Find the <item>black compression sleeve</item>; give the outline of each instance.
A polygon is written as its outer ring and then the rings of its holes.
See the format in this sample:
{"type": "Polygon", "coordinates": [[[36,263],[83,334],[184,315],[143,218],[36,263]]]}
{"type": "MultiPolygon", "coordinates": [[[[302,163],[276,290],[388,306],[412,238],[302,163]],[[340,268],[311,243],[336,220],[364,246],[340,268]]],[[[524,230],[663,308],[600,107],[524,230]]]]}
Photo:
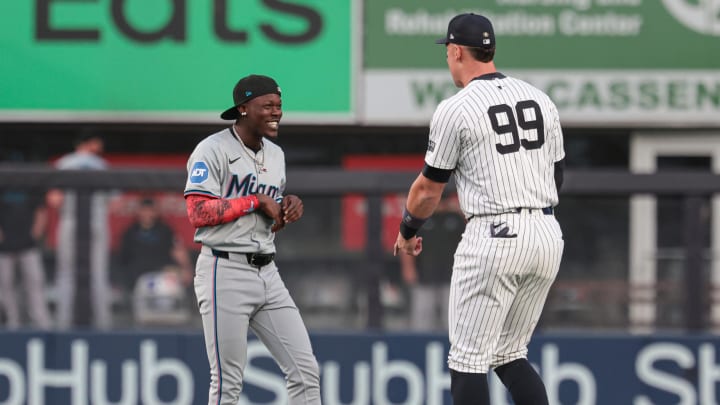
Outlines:
{"type": "Polygon", "coordinates": [[[433,181],[440,183],[447,183],[453,171],[454,170],[436,168],[425,164],[422,172],[425,177],[433,181]]]}
{"type": "Polygon", "coordinates": [[[558,192],[559,193],[563,183],[564,179],[565,160],[564,158],[559,161],[555,162],[554,167],[554,175],[556,186],[556,188],[558,192]]]}

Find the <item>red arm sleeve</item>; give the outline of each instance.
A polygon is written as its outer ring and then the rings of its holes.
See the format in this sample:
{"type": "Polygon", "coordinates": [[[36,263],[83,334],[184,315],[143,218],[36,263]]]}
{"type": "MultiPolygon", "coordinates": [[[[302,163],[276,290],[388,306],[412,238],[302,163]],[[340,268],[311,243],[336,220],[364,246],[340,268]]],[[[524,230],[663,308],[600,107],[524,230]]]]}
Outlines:
{"type": "Polygon", "coordinates": [[[256,195],[251,195],[244,197],[229,199],[222,199],[214,198],[198,195],[188,195],[186,198],[186,205],[188,217],[192,225],[197,228],[200,227],[217,225],[233,221],[238,218],[254,211],[259,205],[259,201],[256,195]]]}

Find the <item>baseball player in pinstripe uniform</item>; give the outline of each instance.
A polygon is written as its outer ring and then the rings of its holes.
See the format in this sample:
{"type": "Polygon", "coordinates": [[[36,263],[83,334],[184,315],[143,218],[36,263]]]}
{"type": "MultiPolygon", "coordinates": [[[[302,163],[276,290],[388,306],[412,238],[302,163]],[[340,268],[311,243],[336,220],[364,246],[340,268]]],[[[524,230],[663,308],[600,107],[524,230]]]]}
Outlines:
{"type": "Polygon", "coordinates": [[[319,368],[313,353],[307,330],[295,304],[284,284],[273,260],[275,254],[274,233],[303,215],[303,202],[295,195],[283,195],[286,180],[284,154],[280,147],[269,140],[277,137],[279,123],[282,115],[281,92],[275,80],[267,76],[251,75],[241,79],[233,90],[234,106],[222,113],[221,118],[236,120],[232,126],[206,138],[198,144],[188,160],[188,177],[184,194],[190,221],[196,228],[195,241],[203,244],[197,262],[194,284],[200,310],[211,374],[208,404],[236,404],[239,400],[247,357],[247,343],[248,327],[264,343],[286,376],[289,404],[320,404],[319,368]]]}
{"type": "MultiPolygon", "coordinates": [[[[77,202],[79,197],[77,191],[53,189],[48,192],[48,203],[59,210],[59,218],[57,230],[57,261],[56,284],[58,289],[57,316],[57,328],[64,330],[70,328],[77,321],[74,317],[76,310],[75,301],[78,290],[78,249],[82,247],[78,240],[78,218],[81,213],[77,212],[77,202]]],[[[110,329],[112,324],[109,277],[109,251],[110,241],[108,217],[108,205],[111,194],[103,191],[94,191],[90,203],[89,267],[90,289],[93,317],[93,325],[100,329],[110,329]]],[[[60,170],[107,170],[108,162],[100,156],[104,150],[104,140],[96,134],[88,133],[80,136],[76,141],[74,151],[61,157],[54,165],[60,170]]]]}
{"type": "Polygon", "coordinates": [[[530,85],[496,71],[494,64],[495,38],[491,22],[483,16],[470,13],[456,16],[450,21],[446,36],[437,42],[446,45],[447,63],[454,82],[462,90],[439,104],[432,118],[424,169],[411,186],[394,251],[417,256],[422,250],[422,238],[416,234],[426,219],[431,216],[452,173],[454,173],[462,210],[468,222],[455,254],[451,282],[449,316],[451,390],[454,405],[489,404],[487,373],[492,368],[510,391],[515,404],[545,405],[548,401],[543,381],[527,360],[527,347],[539,318],[549,290],[558,272],[564,244],[560,227],[553,214],[562,180],[564,156],[562,132],[556,107],[544,93],[530,85]]]}

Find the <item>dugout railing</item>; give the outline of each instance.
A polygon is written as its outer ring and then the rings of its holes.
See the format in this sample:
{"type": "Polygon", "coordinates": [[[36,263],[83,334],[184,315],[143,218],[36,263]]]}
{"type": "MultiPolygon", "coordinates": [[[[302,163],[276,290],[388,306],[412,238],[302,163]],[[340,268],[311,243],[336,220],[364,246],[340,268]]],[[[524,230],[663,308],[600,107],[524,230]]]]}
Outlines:
{"type": "MultiPolygon", "coordinates": [[[[716,329],[710,313],[720,300],[716,292],[715,277],[707,274],[707,262],[714,260],[714,253],[708,253],[706,240],[707,216],[703,214],[703,202],[720,191],[720,175],[692,172],[664,172],[653,174],[633,174],[623,171],[593,170],[568,170],[562,192],[563,196],[588,198],[627,197],[635,195],[671,196],[681,198],[684,212],[682,230],[684,245],[673,258],[682,268],[682,278],[678,284],[666,285],[662,282],[639,286],[621,282],[612,282],[598,290],[605,300],[625,300],[621,305],[626,306],[634,288],[650,290],[653,302],[665,292],[674,293],[675,300],[670,305],[682,306],[682,328],[693,331],[716,329]]],[[[97,190],[168,191],[182,193],[187,174],[180,170],[134,169],[117,169],[106,171],[58,171],[46,166],[20,165],[0,165],[0,189],[18,189],[45,190],[53,188],[74,189],[78,194],[78,206],[79,218],[86,214],[90,195],[97,190]]],[[[352,193],[367,197],[366,235],[380,235],[382,231],[382,199],[387,193],[405,193],[418,173],[412,172],[354,172],[324,168],[299,168],[288,171],[288,191],[306,198],[333,198],[352,193]]],[[[354,263],[346,263],[352,267],[354,292],[360,292],[364,328],[382,328],[386,309],[381,300],[382,269],[386,249],[380,237],[368,237],[363,257],[354,263]]],[[[87,286],[78,285],[77,321],[81,325],[88,322],[87,286]]],[[[88,279],[82,273],[87,270],[87,258],[78,257],[78,282],[88,279]]],[[[562,285],[593,289],[594,285],[575,280],[562,285]]],[[[78,236],[79,243],[89,238],[80,226],[78,236]]],[[[629,318],[627,326],[630,330],[635,326],[652,328],[659,325],[633,325],[629,318]]],[[[78,218],[78,223],[88,223],[87,219],[78,218]]],[[[595,304],[602,305],[602,300],[595,304]]]]}

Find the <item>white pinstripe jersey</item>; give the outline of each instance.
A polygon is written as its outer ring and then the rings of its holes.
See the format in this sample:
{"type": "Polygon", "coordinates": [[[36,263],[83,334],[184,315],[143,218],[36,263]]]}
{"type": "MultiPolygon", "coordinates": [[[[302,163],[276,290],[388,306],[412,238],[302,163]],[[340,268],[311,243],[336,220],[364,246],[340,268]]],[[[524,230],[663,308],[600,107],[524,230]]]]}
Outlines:
{"type": "Polygon", "coordinates": [[[526,82],[497,73],[491,73],[473,80],[456,94],[440,103],[431,120],[428,148],[425,158],[426,165],[440,169],[453,170],[461,206],[466,217],[503,213],[516,208],[541,208],[558,205],[558,198],[554,177],[554,163],[564,158],[563,139],[557,108],[547,95],[526,82]]]}
{"type": "MultiPolygon", "coordinates": [[[[108,170],[108,164],[103,158],[97,155],[85,152],[73,152],[63,156],[55,163],[55,167],[61,170],[108,170]]],[[[92,221],[93,229],[105,229],[107,226],[107,205],[112,193],[101,191],[92,192],[91,203],[91,211],[90,220],[92,221]]],[[[77,193],[74,191],[65,191],[64,196],[63,203],[60,210],[61,220],[66,221],[75,221],[76,215],[76,209],[77,193]]]]}

